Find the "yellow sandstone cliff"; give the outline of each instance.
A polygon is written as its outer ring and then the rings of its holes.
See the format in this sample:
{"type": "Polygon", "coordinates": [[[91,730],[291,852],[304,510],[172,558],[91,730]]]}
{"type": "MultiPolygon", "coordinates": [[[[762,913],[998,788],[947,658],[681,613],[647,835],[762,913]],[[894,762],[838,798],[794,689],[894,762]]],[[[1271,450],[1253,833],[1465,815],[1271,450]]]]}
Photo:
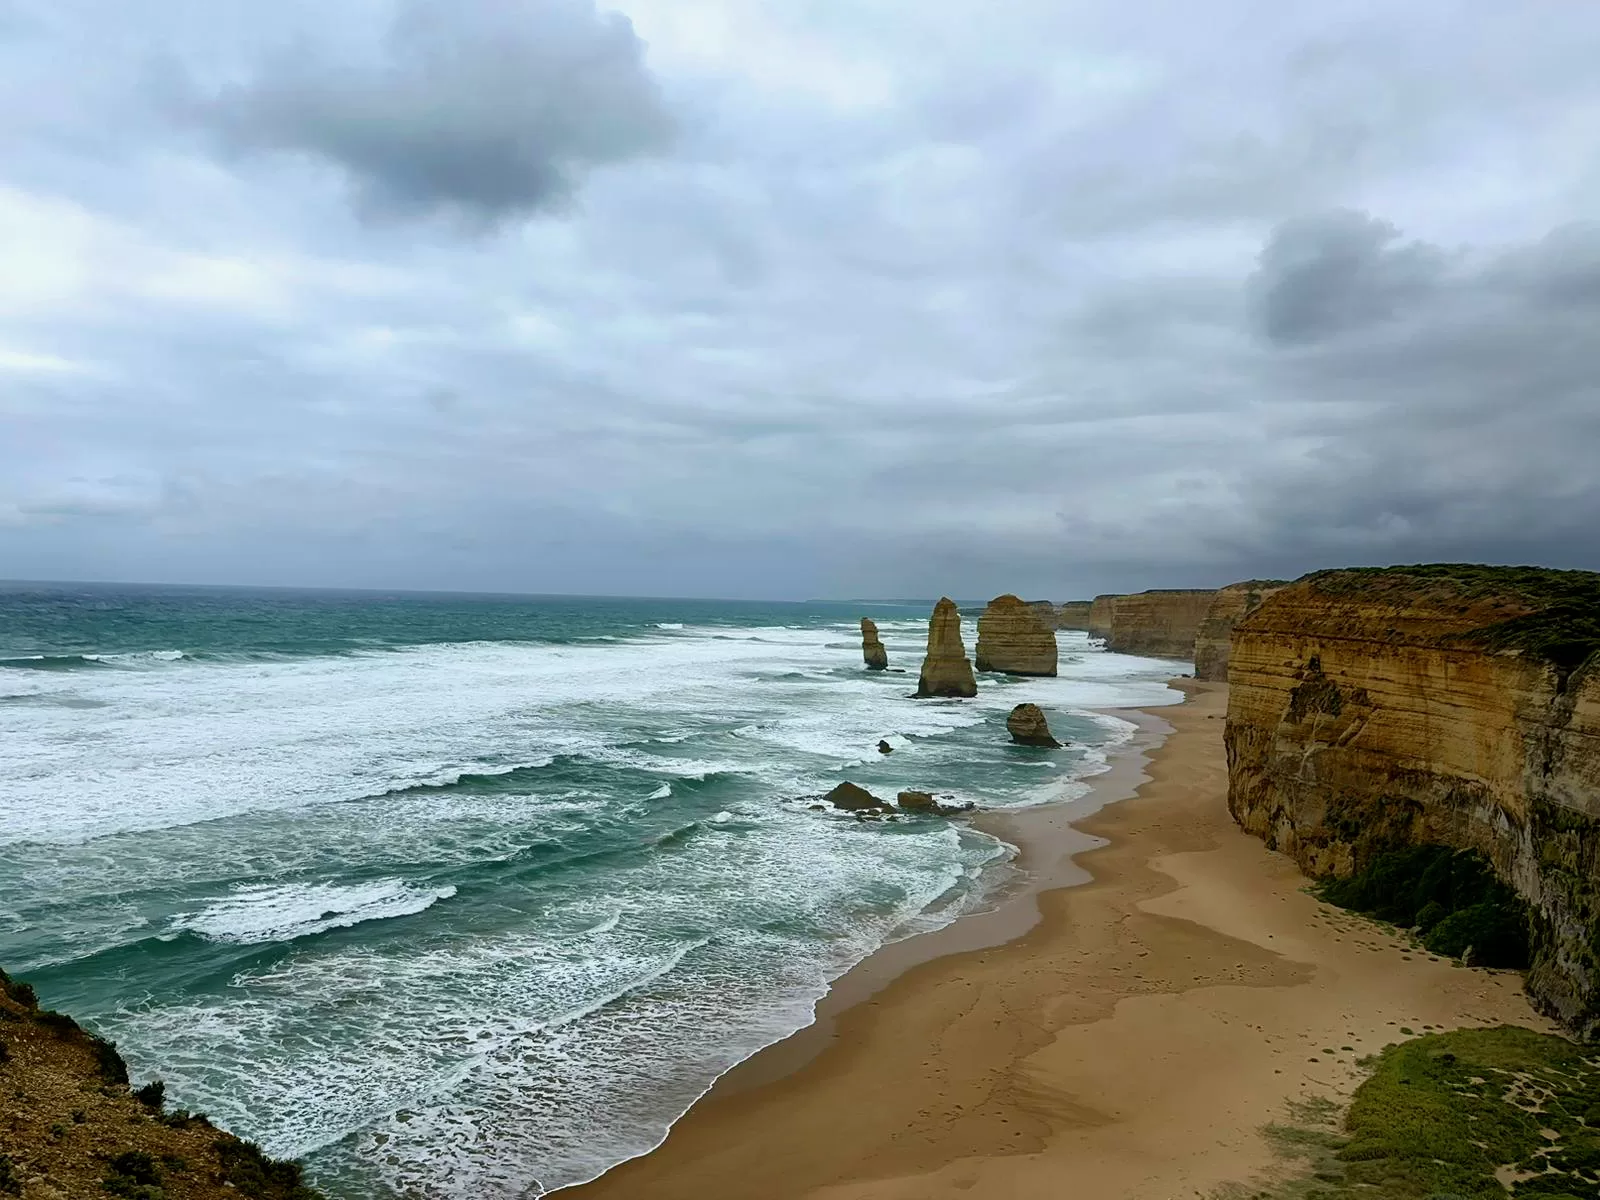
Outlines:
{"type": "Polygon", "coordinates": [[[1086,627],[1090,637],[1102,639],[1107,639],[1111,631],[1113,602],[1119,598],[1119,594],[1100,594],[1091,601],[1086,621],[1086,627]]]}
{"type": "Polygon", "coordinates": [[[976,695],[976,684],[971,662],[966,655],[962,639],[960,613],[955,603],[945,596],[938,601],[930,617],[927,651],[921,670],[916,697],[971,697],[976,695]]]}
{"type": "Polygon", "coordinates": [[[1179,658],[1192,661],[1197,633],[1208,612],[1214,591],[1207,590],[1156,590],[1112,597],[1110,604],[1110,627],[1106,637],[1107,649],[1115,652],[1153,657],[1179,658]]]}
{"type": "Polygon", "coordinates": [[[1087,631],[1090,627],[1090,612],[1093,602],[1089,600],[1066,601],[1056,606],[1056,627],[1060,629],[1087,631]]]}
{"type": "Polygon", "coordinates": [[[1230,780],[1229,807],[1238,823],[1318,877],[1347,875],[1386,849],[1430,843],[1480,851],[1532,909],[1530,992],[1545,1009],[1584,1034],[1600,1033],[1600,574],[1431,564],[1423,567],[1318,572],[1279,590],[1233,627],[1225,737],[1230,780]]]}
{"type": "Polygon", "coordinates": [[[1236,623],[1258,607],[1269,596],[1285,583],[1281,580],[1250,580],[1230,585],[1216,591],[1196,632],[1194,651],[1195,679],[1226,682],[1232,630],[1236,623]]]}

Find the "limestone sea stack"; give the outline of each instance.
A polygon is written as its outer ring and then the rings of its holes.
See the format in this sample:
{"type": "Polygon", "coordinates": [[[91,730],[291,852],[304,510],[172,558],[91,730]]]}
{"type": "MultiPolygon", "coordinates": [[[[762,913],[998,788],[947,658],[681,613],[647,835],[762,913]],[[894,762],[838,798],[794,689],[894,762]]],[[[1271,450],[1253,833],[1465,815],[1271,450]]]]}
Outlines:
{"type": "Polygon", "coordinates": [[[977,690],[971,662],[966,655],[961,635],[959,610],[952,600],[946,597],[938,601],[930,618],[927,650],[915,696],[919,698],[940,697],[974,697],[977,690]]]}
{"type": "Polygon", "coordinates": [[[1042,621],[1037,608],[1011,594],[1005,594],[991,601],[979,619],[975,669],[1019,675],[1052,676],[1057,675],[1057,647],[1053,627],[1042,621]]]}
{"type": "Polygon", "coordinates": [[[1052,736],[1044,713],[1036,704],[1022,703],[1014,707],[1007,719],[1007,728],[1014,742],[1024,745],[1055,748],[1061,744],[1052,736]]]}
{"type": "Polygon", "coordinates": [[[881,671],[888,667],[886,648],[879,638],[875,622],[869,618],[861,618],[861,624],[863,656],[867,669],[881,671]]]}

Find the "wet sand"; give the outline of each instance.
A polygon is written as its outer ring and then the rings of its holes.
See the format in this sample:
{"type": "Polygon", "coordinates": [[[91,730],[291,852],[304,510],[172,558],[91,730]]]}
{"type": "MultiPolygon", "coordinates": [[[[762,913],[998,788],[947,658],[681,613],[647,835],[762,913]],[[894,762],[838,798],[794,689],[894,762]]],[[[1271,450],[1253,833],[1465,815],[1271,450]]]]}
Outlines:
{"type": "Polygon", "coordinates": [[[1259,1129],[1308,1096],[1346,1097],[1362,1076],[1354,1061],[1413,1030],[1507,1023],[1553,1029],[1527,1005],[1516,974],[1467,969],[1413,951],[1378,926],[1315,901],[1293,863],[1236,830],[1228,815],[1222,733],[1226,688],[1181,680],[1187,703],[1140,716],[1140,734],[1086,800],[1009,816],[987,826],[1019,846],[1032,880],[996,910],[884,949],[838,983],[812,1026],[724,1076],[656,1151],[560,1195],[563,1200],[933,1200],[1200,1197],[1221,1184],[1266,1178],[1277,1166],[1259,1129]]]}

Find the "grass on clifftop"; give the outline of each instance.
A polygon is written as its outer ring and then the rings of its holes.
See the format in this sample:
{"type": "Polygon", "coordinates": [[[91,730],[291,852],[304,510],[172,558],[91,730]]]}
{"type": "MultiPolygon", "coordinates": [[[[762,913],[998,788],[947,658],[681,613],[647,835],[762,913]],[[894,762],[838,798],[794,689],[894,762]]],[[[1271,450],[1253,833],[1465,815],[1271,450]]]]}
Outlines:
{"type": "Polygon", "coordinates": [[[1440,563],[1382,567],[1347,568],[1315,572],[1303,578],[1325,593],[1335,595],[1413,591],[1419,587],[1428,594],[1465,602],[1503,600],[1534,610],[1485,626],[1469,635],[1494,649],[1519,651],[1571,672],[1600,650],[1600,573],[1524,566],[1516,567],[1440,563]]]}
{"type": "Polygon", "coordinates": [[[1561,1038],[1511,1026],[1426,1035],[1385,1049],[1375,1060],[1371,1076],[1358,1088],[1342,1120],[1332,1102],[1318,1101],[1293,1107],[1291,1124],[1270,1126],[1264,1131],[1281,1157],[1305,1164],[1291,1179],[1265,1188],[1231,1185],[1215,1195],[1218,1200],[1469,1200],[1511,1197],[1515,1200],[1591,1200],[1600,1195],[1600,1052],[1561,1038]]]}

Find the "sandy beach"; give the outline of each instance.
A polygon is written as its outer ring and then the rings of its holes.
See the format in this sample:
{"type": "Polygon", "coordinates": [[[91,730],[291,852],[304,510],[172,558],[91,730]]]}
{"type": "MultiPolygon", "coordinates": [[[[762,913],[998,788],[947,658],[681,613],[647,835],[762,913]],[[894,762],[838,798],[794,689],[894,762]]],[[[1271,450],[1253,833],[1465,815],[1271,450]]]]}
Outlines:
{"type": "Polygon", "coordinates": [[[1001,1200],[1196,1197],[1225,1184],[1266,1178],[1279,1167],[1259,1129],[1305,1097],[1345,1098],[1362,1077],[1355,1061],[1410,1032],[1506,1022],[1553,1030],[1523,999],[1519,975],[1463,968],[1410,949],[1380,927],[1312,899],[1294,864],[1237,830],[1228,816],[1222,729],[1226,688],[1182,680],[1186,703],[1141,717],[1141,737],[1095,785],[1100,810],[1066,828],[1059,810],[1024,816],[1007,828],[1035,882],[996,911],[887,949],[843,980],[819,1011],[819,1023],[726,1075],[654,1152],[560,1196],[586,1200],[775,1200],[922,1200],[955,1197],[1001,1200]]]}

